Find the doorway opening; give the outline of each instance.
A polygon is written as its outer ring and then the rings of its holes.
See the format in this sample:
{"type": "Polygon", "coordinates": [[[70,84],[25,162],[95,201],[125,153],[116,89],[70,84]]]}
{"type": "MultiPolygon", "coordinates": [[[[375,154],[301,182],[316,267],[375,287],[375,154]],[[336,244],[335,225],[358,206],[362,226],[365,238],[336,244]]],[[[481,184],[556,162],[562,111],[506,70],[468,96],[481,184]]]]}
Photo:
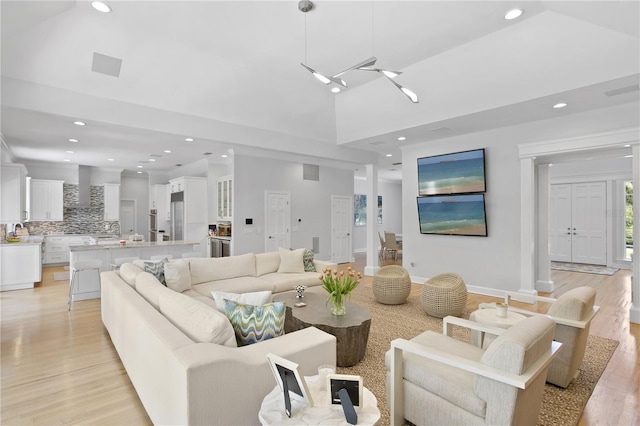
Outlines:
{"type": "Polygon", "coordinates": [[[633,217],[634,219],[633,210],[633,181],[624,181],[625,193],[624,197],[625,201],[625,236],[624,240],[625,248],[624,246],[625,260],[631,261],[633,257],[633,249],[634,245],[633,236],[633,217]]]}

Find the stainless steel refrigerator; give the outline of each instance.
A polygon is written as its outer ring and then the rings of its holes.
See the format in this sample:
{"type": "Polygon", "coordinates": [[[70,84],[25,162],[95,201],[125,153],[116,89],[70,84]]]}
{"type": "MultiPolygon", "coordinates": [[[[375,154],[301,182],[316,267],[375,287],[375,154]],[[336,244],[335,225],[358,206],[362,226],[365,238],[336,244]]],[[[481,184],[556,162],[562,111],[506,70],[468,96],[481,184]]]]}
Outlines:
{"type": "Polygon", "coordinates": [[[171,211],[171,240],[176,241],[184,240],[184,193],[182,192],[171,193],[171,203],[170,207],[171,211]]]}

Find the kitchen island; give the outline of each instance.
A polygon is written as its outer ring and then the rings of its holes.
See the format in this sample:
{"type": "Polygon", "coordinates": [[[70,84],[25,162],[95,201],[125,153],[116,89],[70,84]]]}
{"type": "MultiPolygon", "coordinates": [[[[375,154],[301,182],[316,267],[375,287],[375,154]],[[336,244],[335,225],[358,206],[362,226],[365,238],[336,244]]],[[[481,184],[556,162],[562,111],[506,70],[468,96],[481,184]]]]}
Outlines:
{"type": "MultiPolygon", "coordinates": [[[[110,244],[82,245],[70,246],[70,268],[73,269],[75,262],[87,260],[100,260],[102,264],[100,271],[109,271],[117,258],[134,257],[147,261],[151,256],[164,255],[171,255],[174,259],[181,258],[183,253],[200,251],[202,243],[191,241],[172,241],[138,242],[126,241],[125,245],[121,245],[117,240],[110,244]]],[[[88,271],[78,273],[78,279],[72,296],[73,301],[100,298],[100,283],[95,273],[88,271]]]]}

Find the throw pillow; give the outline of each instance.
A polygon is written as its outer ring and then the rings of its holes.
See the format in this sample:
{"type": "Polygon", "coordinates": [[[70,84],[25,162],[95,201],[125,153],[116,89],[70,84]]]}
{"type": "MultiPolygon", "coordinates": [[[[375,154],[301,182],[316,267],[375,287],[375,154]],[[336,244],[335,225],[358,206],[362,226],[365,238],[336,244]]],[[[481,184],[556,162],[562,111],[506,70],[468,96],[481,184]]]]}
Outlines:
{"type": "Polygon", "coordinates": [[[229,300],[225,300],[225,314],[229,319],[233,328],[238,346],[243,346],[273,338],[284,334],[285,306],[285,302],[276,302],[258,306],[242,304],[229,300]]]}
{"type": "Polygon", "coordinates": [[[314,258],[314,254],[313,250],[309,249],[308,249],[304,251],[303,259],[304,271],[307,272],[316,272],[316,270],[315,266],[313,262],[314,258]]]}
{"type": "Polygon", "coordinates": [[[167,287],[178,292],[182,292],[191,289],[191,278],[189,266],[189,261],[185,259],[166,261],[164,264],[164,276],[167,287]]]}
{"type": "Polygon", "coordinates": [[[248,305],[260,306],[268,303],[271,301],[272,291],[267,291],[251,292],[239,294],[235,293],[220,292],[212,291],[212,295],[216,303],[217,308],[220,312],[225,313],[225,299],[248,305]]]}
{"type": "Polygon", "coordinates": [[[305,272],[303,260],[304,253],[305,249],[288,250],[283,248],[279,248],[279,251],[281,260],[280,265],[278,269],[278,273],[301,273],[305,272]]]}
{"type": "Polygon", "coordinates": [[[164,263],[167,259],[160,261],[143,261],[144,268],[143,266],[144,271],[150,273],[156,277],[160,283],[166,286],[166,283],[164,275],[164,263]]]}

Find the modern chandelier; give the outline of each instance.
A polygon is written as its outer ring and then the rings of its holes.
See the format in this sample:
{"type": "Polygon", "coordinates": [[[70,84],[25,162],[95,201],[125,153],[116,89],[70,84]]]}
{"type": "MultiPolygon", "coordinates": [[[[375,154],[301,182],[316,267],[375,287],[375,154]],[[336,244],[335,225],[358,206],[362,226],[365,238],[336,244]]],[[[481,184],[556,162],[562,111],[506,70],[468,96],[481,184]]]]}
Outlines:
{"type": "MultiPolygon", "coordinates": [[[[374,67],[377,58],[373,56],[352,66],[334,75],[326,75],[321,73],[302,63],[300,64],[320,81],[327,85],[333,83],[346,88],[348,84],[340,77],[348,72],[356,70],[376,72],[382,75],[396,87],[415,104],[419,102],[417,94],[405,87],[397,83],[394,79],[402,72],[383,69],[374,67]]],[[[301,12],[306,13],[313,9],[313,3],[308,0],[301,0],[298,4],[298,8],[301,12]]],[[[305,19],[305,62],[307,61],[306,56],[307,42],[306,38],[307,34],[306,29],[306,16],[305,19]]]]}

